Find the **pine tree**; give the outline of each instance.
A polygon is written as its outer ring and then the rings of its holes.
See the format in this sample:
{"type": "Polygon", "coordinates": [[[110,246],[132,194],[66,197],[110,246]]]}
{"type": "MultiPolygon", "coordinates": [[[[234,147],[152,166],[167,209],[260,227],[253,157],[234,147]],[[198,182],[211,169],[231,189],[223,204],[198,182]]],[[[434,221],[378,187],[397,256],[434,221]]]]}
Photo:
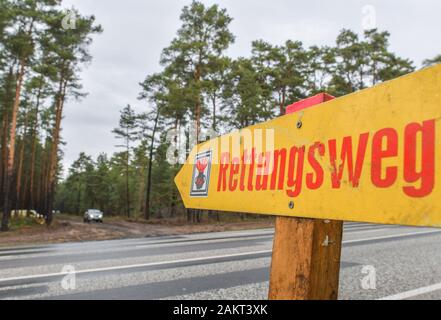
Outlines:
{"type": "Polygon", "coordinates": [[[45,21],[59,1],[53,0],[36,0],[30,1],[20,0],[12,3],[9,8],[13,28],[10,28],[9,32],[3,36],[5,49],[11,70],[15,69],[15,92],[12,107],[10,114],[8,139],[7,158],[3,180],[4,188],[3,216],[1,229],[4,231],[8,230],[9,219],[13,196],[13,185],[15,160],[16,134],[18,113],[21,99],[25,74],[31,64],[35,49],[39,42],[40,28],[45,28],[45,21]]]}
{"type": "Polygon", "coordinates": [[[435,56],[435,57],[431,59],[427,59],[423,61],[423,66],[426,67],[441,63],[441,55],[439,55],[435,56]]]}
{"type": "Polygon", "coordinates": [[[256,70],[251,59],[240,58],[232,63],[231,73],[229,75],[229,84],[226,89],[224,94],[228,105],[230,106],[228,111],[230,115],[229,120],[229,126],[230,130],[236,128],[243,128],[261,121],[270,119],[273,115],[273,109],[272,104],[268,105],[265,90],[261,85],[261,77],[256,70]]]}
{"type": "Polygon", "coordinates": [[[56,75],[57,87],[55,97],[55,121],[52,134],[51,156],[50,156],[48,181],[46,217],[47,224],[50,225],[52,221],[52,211],[55,189],[57,181],[58,155],[60,140],[61,123],[64,105],[69,94],[76,98],[80,98],[83,94],[79,91],[81,87],[77,73],[80,71],[80,65],[90,61],[91,57],[88,51],[88,47],[91,43],[93,34],[102,32],[101,26],[95,24],[95,16],[82,16],[77,12],[71,9],[71,14],[76,15],[76,24],[75,28],[66,30],[60,27],[60,23],[64,17],[64,13],[54,14],[47,20],[51,27],[44,40],[46,48],[53,54],[54,64],[57,68],[57,77],[56,75]]]}
{"type": "Polygon", "coordinates": [[[145,81],[141,84],[142,88],[140,99],[144,99],[149,102],[151,111],[140,116],[140,126],[142,129],[142,136],[148,146],[148,167],[146,171],[145,203],[143,207],[143,214],[145,219],[149,221],[151,214],[151,201],[152,172],[154,153],[157,133],[162,126],[161,114],[163,111],[165,105],[172,99],[170,91],[167,85],[169,82],[164,74],[154,74],[154,75],[147,77],[145,81]]]}
{"type": "Polygon", "coordinates": [[[126,196],[125,202],[126,204],[126,215],[130,217],[131,206],[130,195],[130,163],[131,155],[133,148],[132,144],[139,136],[139,131],[137,125],[137,117],[134,111],[129,104],[121,111],[119,127],[114,129],[113,132],[115,134],[116,138],[122,140],[122,144],[116,146],[124,149],[125,166],[126,188],[125,192],[126,196]]]}
{"type": "Polygon", "coordinates": [[[271,106],[277,107],[279,116],[285,114],[285,106],[298,100],[305,97],[305,88],[306,78],[305,74],[307,63],[307,54],[301,42],[288,40],[283,46],[275,46],[263,41],[255,41],[252,45],[252,55],[251,59],[259,77],[260,85],[266,98],[271,106]]]}
{"type": "Polygon", "coordinates": [[[201,130],[201,120],[207,112],[203,102],[204,83],[209,80],[208,75],[210,71],[209,65],[217,59],[221,58],[224,52],[234,40],[234,37],[228,29],[229,25],[232,20],[228,15],[225,9],[220,9],[216,4],[208,7],[194,0],[190,6],[185,6],[180,17],[182,24],[177,36],[168,47],[163,50],[161,62],[169,72],[175,74],[180,81],[185,84],[187,97],[186,101],[190,102],[189,110],[196,125],[196,136],[198,140],[201,130]]]}

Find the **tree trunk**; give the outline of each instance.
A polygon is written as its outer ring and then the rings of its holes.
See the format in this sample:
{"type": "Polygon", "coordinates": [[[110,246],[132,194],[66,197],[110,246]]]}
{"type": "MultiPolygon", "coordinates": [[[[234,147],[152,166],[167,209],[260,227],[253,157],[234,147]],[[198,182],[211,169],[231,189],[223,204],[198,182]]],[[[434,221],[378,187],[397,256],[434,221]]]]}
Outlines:
{"type": "Polygon", "coordinates": [[[286,100],[286,91],[285,87],[282,91],[282,97],[280,105],[280,115],[284,115],[286,113],[285,110],[286,104],[285,106],[286,100]]]}
{"type": "Polygon", "coordinates": [[[6,79],[5,88],[4,100],[3,105],[2,134],[1,147],[0,184],[0,189],[3,195],[4,189],[3,190],[5,184],[4,181],[6,174],[7,153],[8,139],[9,120],[9,116],[11,97],[11,88],[10,84],[13,80],[13,67],[9,67],[9,72],[6,79]]]}
{"type": "Polygon", "coordinates": [[[78,215],[81,215],[81,190],[82,186],[81,182],[81,178],[80,178],[78,186],[77,201],[77,207],[76,211],[78,215]]]}
{"type": "Polygon", "coordinates": [[[9,114],[7,108],[4,113],[3,121],[2,128],[3,126],[2,143],[2,165],[0,169],[1,169],[1,181],[0,179],[1,184],[0,187],[3,195],[5,191],[5,182],[7,171],[6,173],[7,155],[8,134],[9,120],[9,114]]]}
{"type": "MultiPolygon", "coordinates": [[[[177,214],[176,206],[177,200],[176,202],[177,196],[177,190],[175,186],[173,186],[171,191],[170,204],[170,208],[171,208],[170,212],[170,216],[173,217],[177,214]]],[[[180,146],[180,142],[181,144],[180,138],[178,141],[178,134],[180,134],[181,124],[180,125],[180,120],[177,118],[175,118],[174,123],[174,129],[176,133],[174,140],[175,145],[179,150],[180,146]]],[[[179,169],[179,165],[177,162],[173,167],[175,174],[179,169]]],[[[188,156],[186,151],[186,157],[188,156]]],[[[187,135],[187,139],[188,141],[188,137],[187,135]]]]}
{"type": "Polygon", "coordinates": [[[6,167],[6,173],[4,179],[4,203],[1,230],[6,232],[9,228],[9,223],[11,204],[11,185],[13,177],[14,164],[15,156],[15,146],[16,134],[17,118],[18,110],[20,102],[20,98],[23,81],[25,70],[25,61],[21,61],[18,76],[15,93],[15,98],[11,115],[11,122],[9,136],[9,144],[7,160],[6,167]]]}
{"type": "Polygon", "coordinates": [[[43,161],[42,160],[42,165],[40,175],[40,183],[38,183],[38,208],[40,213],[45,214],[47,209],[47,195],[49,175],[48,174],[49,170],[50,154],[50,147],[46,141],[46,147],[41,157],[43,161]]]}
{"type": "Polygon", "coordinates": [[[130,218],[130,198],[129,179],[129,168],[130,154],[129,135],[129,131],[127,128],[127,133],[126,152],[127,150],[126,159],[126,213],[128,218],[130,218]]]}
{"type": "Polygon", "coordinates": [[[48,180],[46,202],[46,223],[48,226],[51,225],[53,217],[53,204],[56,181],[56,177],[58,161],[58,147],[60,138],[60,134],[62,115],[63,108],[65,96],[67,85],[67,80],[64,80],[63,76],[61,76],[58,93],[56,105],[56,110],[55,125],[53,133],[52,142],[51,152],[50,156],[48,180]]]}
{"type": "Polygon", "coordinates": [[[40,87],[39,92],[37,97],[36,112],[36,117],[33,129],[31,142],[32,141],[31,159],[30,168],[30,177],[29,190],[29,199],[28,210],[33,209],[35,209],[35,197],[34,186],[35,168],[36,152],[37,142],[38,122],[38,118],[40,99],[41,89],[40,87]]]}
{"type": "Polygon", "coordinates": [[[150,206],[151,184],[151,178],[153,159],[153,153],[155,137],[157,129],[159,118],[159,114],[160,110],[158,108],[156,115],[154,123],[154,127],[152,133],[151,141],[149,151],[148,172],[147,180],[146,193],[146,201],[144,209],[144,216],[145,220],[149,220],[150,218],[151,211],[150,210],[150,206]]]}
{"type": "Polygon", "coordinates": [[[129,156],[128,152],[130,151],[127,151],[127,155],[126,170],[126,209],[127,217],[130,217],[130,199],[129,180],[129,156]]]}
{"type": "MultiPolygon", "coordinates": [[[[39,178],[40,183],[37,184],[35,189],[35,195],[34,197],[34,192],[32,197],[30,200],[31,209],[38,210],[36,211],[40,213],[44,213],[45,212],[40,209],[42,209],[41,204],[42,194],[42,190],[44,183],[44,173],[43,175],[45,163],[44,160],[40,167],[39,178]]],[[[42,160],[44,157],[44,150],[41,155],[42,160]]]]}
{"type": "MultiPolygon", "coordinates": [[[[201,100],[201,96],[199,91],[198,89],[196,100],[195,112],[196,128],[196,143],[199,143],[199,141],[201,126],[200,121],[201,123],[201,113],[202,109],[201,100]]],[[[201,67],[199,63],[196,67],[195,77],[195,81],[197,85],[199,85],[201,77],[201,67]]]]}
{"type": "Polygon", "coordinates": [[[17,209],[25,209],[23,208],[22,208],[21,193],[21,184],[23,169],[24,155],[26,139],[27,132],[28,118],[28,112],[26,112],[25,117],[25,122],[24,126],[23,137],[21,143],[19,154],[19,159],[17,172],[16,193],[16,204],[15,208],[17,209]]]}
{"type": "Polygon", "coordinates": [[[215,132],[216,131],[217,125],[216,116],[217,111],[216,104],[216,94],[213,94],[212,101],[213,115],[212,124],[212,128],[215,132]]]}

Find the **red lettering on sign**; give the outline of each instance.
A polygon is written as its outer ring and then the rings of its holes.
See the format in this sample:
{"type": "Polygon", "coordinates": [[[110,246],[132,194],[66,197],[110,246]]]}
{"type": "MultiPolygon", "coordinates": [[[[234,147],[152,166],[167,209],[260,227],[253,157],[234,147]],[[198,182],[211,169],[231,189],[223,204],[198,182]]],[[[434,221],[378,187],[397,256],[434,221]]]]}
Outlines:
{"type": "Polygon", "coordinates": [[[418,189],[414,186],[406,186],[402,188],[405,194],[411,197],[424,197],[428,195],[432,192],[434,186],[435,166],[435,120],[431,120],[423,122],[423,126],[417,123],[411,123],[405,128],[404,157],[404,180],[409,183],[414,183],[420,180],[421,185],[418,189]],[[419,173],[416,166],[417,160],[417,135],[421,136],[421,170],[419,173]]]}
{"type": "Polygon", "coordinates": [[[241,167],[240,184],[240,190],[243,191],[245,190],[245,180],[246,166],[248,162],[248,151],[246,150],[244,150],[244,154],[243,154],[241,167]]]}
{"type": "MultiPolygon", "coordinates": [[[[318,141],[308,147],[308,153],[305,155],[306,146],[293,146],[289,149],[283,148],[257,154],[254,148],[250,151],[244,150],[242,156],[233,158],[230,163],[231,154],[222,152],[219,168],[217,192],[232,191],[246,191],[284,190],[289,197],[297,197],[301,194],[304,182],[306,189],[315,190],[322,188],[327,177],[331,179],[330,183],[333,189],[340,189],[343,182],[354,188],[359,186],[366,155],[370,134],[364,133],[359,135],[357,145],[352,136],[347,136],[337,143],[337,139],[327,140],[328,151],[325,143],[318,141]],[[332,168],[330,176],[325,176],[325,172],[328,168],[332,168]],[[325,157],[329,162],[323,164],[325,157]],[[317,157],[323,158],[320,162],[317,157]],[[302,178],[305,170],[305,179],[302,178]]],[[[403,191],[409,197],[424,197],[432,193],[435,183],[435,119],[419,123],[410,123],[404,129],[403,147],[399,143],[399,134],[395,128],[385,128],[373,133],[370,157],[370,181],[373,186],[384,189],[393,186],[397,181],[400,170],[396,161],[386,165],[386,160],[397,158],[401,150],[404,154],[403,165],[403,178],[404,182],[403,191]]]]}
{"type": "Polygon", "coordinates": [[[260,191],[269,189],[268,188],[268,181],[271,153],[269,152],[263,154],[259,154],[257,165],[257,167],[256,191],[260,191]]]}
{"type": "Polygon", "coordinates": [[[253,148],[251,152],[251,160],[249,172],[248,179],[248,189],[249,191],[253,191],[253,183],[254,175],[255,159],[256,155],[255,154],[255,149],[253,148]]]}
{"type": "Polygon", "coordinates": [[[332,183],[332,187],[336,189],[340,188],[344,169],[346,163],[348,170],[349,183],[350,181],[353,187],[358,187],[366,151],[369,133],[360,134],[357,155],[355,165],[355,169],[353,163],[352,140],[352,136],[345,137],[343,138],[342,151],[341,149],[340,162],[338,169],[336,164],[337,156],[336,140],[334,139],[328,141],[329,147],[330,158],[332,169],[333,169],[331,175],[332,183]]]}
{"type": "Polygon", "coordinates": [[[284,183],[285,173],[286,161],[287,151],[284,147],[282,149],[274,151],[273,159],[273,169],[270,188],[271,190],[275,190],[277,184],[277,189],[279,190],[283,190],[284,188],[284,183]]]}
{"type": "Polygon", "coordinates": [[[289,163],[288,170],[288,177],[287,186],[292,189],[286,191],[289,197],[297,197],[301,193],[303,173],[304,157],[305,147],[303,146],[299,148],[295,146],[291,148],[290,153],[289,163]]]}
{"type": "Polygon", "coordinates": [[[218,182],[217,191],[226,191],[227,181],[226,183],[227,175],[227,171],[229,167],[229,160],[230,156],[228,152],[224,153],[222,153],[220,162],[219,171],[218,182]]]}
{"type": "Polygon", "coordinates": [[[229,186],[229,190],[231,191],[235,191],[237,187],[238,183],[237,178],[235,178],[235,174],[236,176],[239,172],[240,168],[240,160],[238,157],[234,157],[231,164],[230,169],[229,186]]]}
{"type": "Polygon", "coordinates": [[[324,177],[324,171],[322,167],[315,157],[316,151],[322,158],[325,154],[325,147],[323,143],[317,142],[309,148],[308,157],[308,161],[310,165],[315,172],[313,173],[308,173],[306,176],[306,187],[312,190],[315,190],[321,187],[323,183],[324,177]],[[314,178],[314,174],[315,173],[315,179],[314,178]]]}
{"type": "Polygon", "coordinates": [[[374,185],[380,188],[386,188],[392,186],[396,181],[398,173],[398,168],[395,166],[390,166],[383,169],[382,166],[382,160],[386,158],[396,157],[398,153],[398,134],[395,129],[387,128],[379,131],[374,135],[372,145],[371,174],[371,180],[374,185]],[[385,142],[385,146],[383,149],[383,142],[385,142]],[[382,178],[383,172],[384,170],[384,178],[382,178]]]}

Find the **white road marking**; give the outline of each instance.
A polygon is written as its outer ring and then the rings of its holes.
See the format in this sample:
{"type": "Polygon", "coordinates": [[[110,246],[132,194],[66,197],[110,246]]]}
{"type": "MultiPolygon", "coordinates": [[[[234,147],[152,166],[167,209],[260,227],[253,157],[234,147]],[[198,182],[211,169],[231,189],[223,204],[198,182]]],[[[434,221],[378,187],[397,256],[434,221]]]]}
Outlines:
{"type": "Polygon", "coordinates": [[[372,237],[372,238],[359,239],[349,240],[343,241],[344,244],[362,242],[374,240],[378,240],[391,239],[396,238],[405,237],[423,234],[426,235],[428,234],[441,233],[441,230],[432,230],[434,231],[418,232],[408,233],[391,235],[387,236],[372,237]]]}
{"type": "MultiPolygon", "coordinates": [[[[194,258],[165,261],[153,262],[141,264],[126,265],[91,269],[87,269],[76,271],[76,274],[91,273],[98,272],[119,270],[137,268],[142,267],[159,266],[168,264],[192,262],[225,258],[238,257],[250,255],[271,253],[273,250],[264,250],[260,251],[254,251],[241,253],[222,255],[194,258]]],[[[398,238],[417,235],[437,233],[441,233],[441,230],[434,230],[436,231],[419,232],[391,235],[392,236],[375,237],[343,241],[343,244],[362,242],[376,240],[398,238]]],[[[24,276],[6,278],[0,279],[0,283],[8,281],[15,281],[19,280],[41,278],[46,277],[63,276],[68,274],[64,272],[60,272],[56,273],[52,273],[24,276]]]]}
{"type": "Polygon", "coordinates": [[[244,236],[224,237],[214,238],[188,239],[176,241],[168,242],[161,242],[150,244],[149,243],[136,245],[135,248],[146,248],[159,245],[164,245],[175,246],[182,245],[195,244],[200,241],[206,242],[210,241],[211,243],[222,242],[227,242],[241,240],[257,240],[263,237],[273,236],[274,232],[266,233],[258,234],[251,236],[244,236]]]}
{"type": "MultiPolygon", "coordinates": [[[[28,258],[32,258],[42,253],[49,257],[62,255],[66,254],[57,250],[51,249],[48,253],[48,249],[43,248],[41,249],[35,249],[13,250],[2,252],[0,251],[0,260],[7,260],[16,258],[24,255],[28,258]]],[[[129,250],[147,248],[160,245],[183,245],[196,242],[200,239],[194,238],[187,238],[189,239],[169,240],[171,239],[157,240],[157,242],[149,243],[142,242],[128,248],[129,250]]],[[[230,237],[222,237],[210,239],[211,238],[201,238],[200,241],[217,241],[221,242],[230,241],[236,241],[246,236],[244,239],[251,240],[262,237],[274,235],[274,232],[265,231],[265,232],[253,234],[249,233],[230,237]]],[[[344,230],[345,234],[354,233],[368,233],[387,230],[386,226],[379,228],[368,228],[360,230],[344,230]]],[[[80,250],[76,248],[72,249],[68,248],[68,251],[73,252],[95,252],[97,248],[88,248],[80,250]]],[[[100,252],[113,252],[117,248],[108,247],[100,249],[100,252]]]]}
{"type": "Polygon", "coordinates": [[[373,228],[358,230],[344,230],[344,234],[353,233],[367,233],[381,231],[388,230],[392,228],[382,227],[384,228],[379,228],[373,229],[373,228]]]}
{"type": "Polygon", "coordinates": [[[25,254],[32,253],[38,253],[42,252],[45,253],[49,250],[45,249],[28,249],[26,250],[16,250],[6,251],[0,252],[1,257],[6,257],[20,255],[21,253],[25,254]]]}
{"type": "MultiPolygon", "coordinates": [[[[152,246],[161,245],[177,245],[184,244],[192,242],[193,243],[199,241],[211,241],[215,242],[235,241],[238,239],[244,238],[245,235],[247,240],[258,239],[262,237],[274,235],[274,231],[270,232],[251,234],[247,234],[228,237],[211,238],[192,239],[194,238],[183,239],[175,240],[177,241],[167,242],[165,239],[164,242],[152,243],[153,244],[145,243],[139,244],[134,246],[134,248],[147,248],[152,246]]],[[[357,229],[353,230],[344,228],[344,233],[365,233],[388,230],[392,228],[382,225],[371,225],[374,227],[369,228],[357,229]]]]}
{"type": "MultiPolygon", "coordinates": [[[[254,233],[241,231],[231,231],[227,233],[230,235],[235,232],[234,236],[228,236],[223,232],[218,235],[208,234],[198,234],[193,237],[186,237],[182,239],[161,239],[161,237],[143,239],[143,242],[138,239],[126,239],[114,240],[96,241],[88,242],[87,244],[93,243],[102,244],[112,243],[114,241],[118,241],[119,243],[132,241],[133,245],[131,248],[141,248],[159,245],[166,245],[170,244],[177,245],[182,243],[202,241],[230,240],[233,241],[243,237],[247,237],[250,239],[273,235],[275,230],[266,228],[257,230],[254,233]],[[202,237],[208,235],[208,238],[202,237]],[[209,239],[210,235],[213,239],[209,239]]],[[[53,247],[49,248],[23,248],[17,247],[12,250],[1,250],[4,248],[0,248],[0,260],[6,260],[11,257],[15,257],[20,256],[21,253],[26,254],[32,254],[47,253],[47,256],[51,256],[58,255],[60,252],[56,246],[61,244],[57,244],[53,247]]],[[[390,229],[387,225],[377,225],[373,224],[357,223],[357,225],[367,227],[365,228],[347,228],[348,223],[345,223],[344,228],[344,233],[354,233],[358,232],[365,233],[385,230],[390,229]]],[[[62,249],[73,252],[78,250],[76,242],[73,247],[66,247],[62,249]]],[[[92,252],[97,250],[94,246],[93,248],[80,248],[81,252],[85,250],[92,252]]],[[[112,247],[112,246],[106,247],[100,249],[111,251],[116,248],[112,247]]],[[[67,243],[62,245],[68,246],[71,244],[67,243]]]]}
{"type": "MultiPolygon", "coordinates": [[[[157,239],[156,242],[151,243],[141,242],[131,247],[131,249],[136,248],[145,248],[160,245],[177,245],[191,242],[193,243],[199,240],[210,241],[234,241],[243,237],[246,237],[250,240],[261,237],[273,235],[273,231],[266,230],[262,232],[252,233],[245,233],[239,234],[229,237],[226,236],[217,238],[213,236],[213,239],[207,238],[189,238],[173,240],[169,239],[157,239]]],[[[2,251],[0,250],[0,260],[6,260],[12,257],[14,258],[23,254],[36,254],[43,253],[48,255],[46,256],[52,256],[60,254],[59,250],[43,248],[27,249],[20,250],[18,247],[16,250],[2,251]]],[[[348,230],[344,229],[344,233],[354,233],[359,232],[366,233],[390,229],[386,226],[372,225],[372,228],[357,229],[353,230],[349,229],[348,230]]],[[[113,251],[114,248],[110,247],[103,248],[103,250],[113,251]]],[[[86,250],[91,252],[96,251],[96,248],[87,248],[86,250]]],[[[68,250],[73,251],[77,251],[77,248],[65,248],[68,250]]],[[[130,241],[134,239],[126,239],[130,241]]],[[[80,251],[84,253],[84,250],[80,251]]]]}
{"type": "MultiPolygon", "coordinates": [[[[110,271],[143,267],[157,266],[178,263],[194,262],[208,260],[212,260],[224,258],[237,257],[258,254],[272,253],[272,250],[264,250],[262,251],[257,251],[242,253],[223,255],[205,257],[164,261],[154,262],[141,264],[125,265],[119,266],[89,269],[80,270],[75,272],[76,274],[91,273],[97,272],[110,271]]],[[[56,273],[52,273],[35,275],[14,277],[0,279],[0,283],[3,282],[30,279],[46,277],[63,276],[69,274],[66,272],[60,272],[56,273]]]]}
{"type": "Polygon", "coordinates": [[[436,291],[441,290],[441,283],[437,283],[429,286],[423,287],[417,289],[411,290],[393,295],[392,295],[378,299],[379,300],[402,300],[415,297],[423,294],[430,293],[436,291]]]}

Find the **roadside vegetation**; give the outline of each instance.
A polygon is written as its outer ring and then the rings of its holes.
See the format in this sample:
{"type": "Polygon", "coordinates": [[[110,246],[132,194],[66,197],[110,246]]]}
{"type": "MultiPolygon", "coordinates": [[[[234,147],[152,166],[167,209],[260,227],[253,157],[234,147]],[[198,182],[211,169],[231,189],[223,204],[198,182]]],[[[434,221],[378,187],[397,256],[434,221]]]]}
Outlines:
{"type": "MultiPolygon", "coordinates": [[[[167,139],[167,132],[174,130],[188,136],[194,130],[199,141],[205,140],[204,132],[211,130],[219,134],[271,119],[284,114],[287,105],[320,92],[325,92],[338,97],[414,71],[415,63],[389,50],[389,32],[373,29],[359,35],[350,30],[342,30],[332,46],[316,46],[306,47],[297,39],[288,39],[284,44],[272,44],[270,39],[253,41],[248,57],[230,57],[227,53],[235,38],[230,29],[233,19],[226,10],[214,5],[210,6],[194,1],[183,8],[180,18],[182,24],[175,37],[162,52],[160,62],[163,68],[160,73],[147,75],[139,88],[139,103],[143,105],[145,112],[135,113],[131,105],[121,106],[120,120],[113,131],[119,149],[113,154],[101,154],[95,159],[83,152],[67,171],[67,177],[62,179],[62,130],[63,109],[67,99],[80,99],[84,96],[79,75],[82,68],[93,59],[88,51],[93,36],[103,31],[93,16],[85,16],[71,8],[77,19],[75,29],[63,28],[62,23],[66,13],[60,0],[0,0],[0,171],[2,230],[9,230],[11,210],[34,210],[44,215],[47,225],[52,224],[54,208],[65,213],[80,215],[88,208],[99,208],[107,216],[118,216],[144,220],[175,219],[196,223],[204,221],[225,221],[226,217],[220,213],[184,209],[173,180],[180,167],[167,161],[171,141],[167,139]]],[[[441,56],[423,61],[424,66],[441,62],[441,56]]],[[[245,219],[240,215],[233,219],[245,219]]]]}
{"type": "Polygon", "coordinates": [[[96,24],[94,16],[83,16],[71,8],[76,17],[75,28],[63,28],[63,20],[67,13],[61,6],[61,0],[0,0],[0,160],[0,174],[2,219],[1,230],[8,230],[12,210],[35,209],[45,216],[47,224],[51,224],[54,198],[59,179],[61,153],[59,149],[62,144],[61,135],[61,123],[63,116],[63,108],[67,100],[82,97],[79,74],[83,65],[91,60],[88,50],[93,34],[101,32],[101,27],[96,24]]]}

